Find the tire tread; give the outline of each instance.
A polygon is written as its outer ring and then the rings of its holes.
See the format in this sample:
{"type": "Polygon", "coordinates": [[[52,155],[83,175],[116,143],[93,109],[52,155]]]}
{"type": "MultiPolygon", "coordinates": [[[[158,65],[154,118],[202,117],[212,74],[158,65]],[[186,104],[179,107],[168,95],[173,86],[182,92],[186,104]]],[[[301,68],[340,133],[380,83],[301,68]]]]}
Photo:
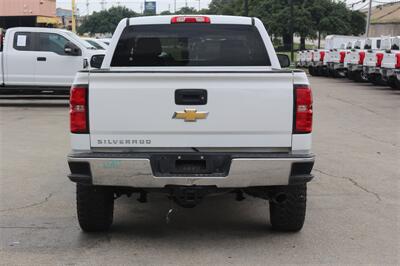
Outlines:
{"type": "Polygon", "coordinates": [[[77,212],[79,224],[83,231],[90,232],[95,232],[104,231],[108,230],[111,226],[113,221],[114,199],[114,195],[113,191],[106,187],[102,187],[89,185],[77,184],[77,212]]]}
{"type": "Polygon", "coordinates": [[[307,192],[306,184],[301,185],[296,185],[281,187],[277,188],[274,193],[284,192],[287,196],[286,200],[282,203],[278,203],[273,200],[270,200],[270,221],[273,229],[279,231],[292,231],[294,232],[299,231],[303,228],[306,212],[306,190],[307,192]]]}

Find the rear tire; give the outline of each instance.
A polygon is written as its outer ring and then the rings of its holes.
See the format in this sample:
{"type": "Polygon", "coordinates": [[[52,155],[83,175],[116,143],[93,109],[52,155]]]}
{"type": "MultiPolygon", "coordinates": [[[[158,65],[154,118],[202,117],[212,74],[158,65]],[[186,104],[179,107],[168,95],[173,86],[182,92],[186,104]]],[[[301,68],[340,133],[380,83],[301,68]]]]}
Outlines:
{"type": "Polygon", "coordinates": [[[355,71],[353,75],[354,75],[353,78],[355,82],[362,82],[366,81],[364,80],[362,71],[355,71]]]}
{"type": "Polygon", "coordinates": [[[328,75],[330,77],[336,78],[335,71],[336,70],[330,69],[329,68],[328,75]]]}
{"type": "Polygon", "coordinates": [[[370,74],[366,77],[368,77],[368,81],[375,85],[378,85],[376,84],[377,82],[377,78],[375,74],[370,74]]]}
{"type": "Polygon", "coordinates": [[[280,231],[289,231],[293,232],[300,231],[304,225],[306,210],[306,197],[307,187],[305,183],[301,185],[297,185],[283,186],[275,187],[272,192],[271,199],[269,200],[270,210],[270,220],[273,230],[280,231]]]}
{"type": "Polygon", "coordinates": [[[334,70],[333,74],[334,72],[334,78],[343,78],[344,76],[344,74],[342,72],[338,70],[334,70]]]}
{"type": "Polygon", "coordinates": [[[77,209],[78,219],[80,226],[83,231],[90,232],[96,232],[107,231],[111,226],[113,221],[114,199],[114,193],[110,188],[106,187],[87,185],[77,183],[77,209]]]}
{"type": "Polygon", "coordinates": [[[315,71],[314,67],[310,66],[308,70],[309,70],[309,74],[312,76],[315,76],[315,71]]]}
{"type": "Polygon", "coordinates": [[[383,86],[387,85],[387,82],[384,80],[383,79],[381,75],[379,74],[372,74],[370,78],[369,76],[369,81],[375,85],[378,86],[383,86]]]}
{"type": "Polygon", "coordinates": [[[399,89],[400,91],[400,79],[399,81],[396,77],[395,84],[395,89],[399,89]]]}
{"type": "Polygon", "coordinates": [[[352,71],[348,71],[347,74],[347,78],[351,80],[354,80],[354,75],[355,77],[354,73],[356,72],[352,71]]]}
{"type": "Polygon", "coordinates": [[[390,77],[387,82],[388,85],[393,89],[399,89],[400,87],[400,83],[397,79],[396,77],[390,77]]]}

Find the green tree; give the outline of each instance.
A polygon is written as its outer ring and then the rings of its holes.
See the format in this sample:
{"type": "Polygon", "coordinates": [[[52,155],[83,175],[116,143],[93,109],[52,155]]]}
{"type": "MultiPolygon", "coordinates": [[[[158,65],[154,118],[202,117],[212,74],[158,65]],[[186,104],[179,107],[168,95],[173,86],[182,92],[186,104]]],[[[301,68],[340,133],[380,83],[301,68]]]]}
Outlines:
{"type": "Polygon", "coordinates": [[[365,33],[366,23],[366,14],[359,11],[353,11],[351,14],[351,19],[350,17],[351,23],[351,34],[354,35],[358,35],[363,34],[365,33]]]}
{"type": "Polygon", "coordinates": [[[81,34],[88,33],[92,35],[96,33],[113,33],[121,19],[129,17],[134,17],[139,15],[134,11],[122,6],[112,7],[109,9],[104,11],[96,12],[86,18],[78,29],[78,33],[81,34]]]}
{"type": "Polygon", "coordinates": [[[159,14],[162,15],[171,15],[174,14],[169,11],[163,11],[159,14]]]}
{"type": "MultiPolygon", "coordinates": [[[[358,35],[363,33],[365,26],[365,17],[361,12],[349,10],[343,2],[338,2],[331,0],[292,0],[294,6],[293,27],[294,33],[300,37],[301,43],[301,48],[305,49],[305,39],[309,37],[314,38],[318,37],[318,39],[328,34],[337,34],[358,35]]],[[[274,37],[282,37],[285,51],[289,49],[291,45],[290,25],[292,20],[290,9],[289,0],[248,0],[249,6],[249,16],[253,16],[261,19],[266,27],[270,35],[274,37]]],[[[209,13],[213,14],[234,15],[243,15],[244,0],[212,0],[209,6],[209,13]]]]}
{"type": "Polygon", "coordinates": [[[182,7],[181,9],[177,10],[175,14],[197,14],[197,10],[195,8],[191,7],[182,7]]]}
{"type": "Polygon", "coordinates": [[[224,15],[237,15],[236,9],[237,9],[238,2],[240,3],[243,1],[239,0],[212,0],[209,5],[209,13],[211,14],[224,15]]]}

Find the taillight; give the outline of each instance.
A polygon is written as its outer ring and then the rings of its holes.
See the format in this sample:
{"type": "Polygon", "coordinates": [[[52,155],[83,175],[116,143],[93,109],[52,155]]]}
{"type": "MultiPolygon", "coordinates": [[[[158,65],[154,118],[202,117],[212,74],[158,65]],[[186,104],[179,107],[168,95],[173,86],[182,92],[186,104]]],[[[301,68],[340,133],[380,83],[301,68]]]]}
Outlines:
{"type": "Polygon", "coordinates": [[[76,86],[71,88],[70,95],[70,129],[71,133],[89,133],[88,120],[88,92],[87,87],[76,86]]]}
{"type": "Polygon", "coordinates": [[[395,67],[396,69],[400,69],[400,53],[398,53],[394,56],[396,56],[396,63],[395,67]]]}
{"type": "Polygon", "coordinates": [[[320,51],[320,61],[323,61],[325,56],[325,51],[320,51]]]}
{"type": "Polygon", "coordinates": [[[359,59],[358,64],[363,65],[363,64],[365,57],[365,52],[364,51],[360,51],[359,54],[359,59]]]}
{"type": "Polygon", "coordinates": [[[294,87],[294,118],[293,133],[312,133],[312,121],[313,113],[312,104],[313,104],[311,88],[305,85],[298,85],[294,87]]]}
{"type": "Polygon", "coordinates": [[[377,53],[376,56],[376,67],[381,67],[382,62],[384,54],[382,53],[377,53]]]}
{"type": "Polygon", "coordinates": [[[171,18],[171,24],[182,23],[210,23],[210,18],[206,16],[176,16],[171,18]]]}
{"type": "Polygon", "coordinates": [[[340,54],[340,63],[344,63],[345,55],[346,57],[346,52],[345,51],[341,51],[340,54]]]}

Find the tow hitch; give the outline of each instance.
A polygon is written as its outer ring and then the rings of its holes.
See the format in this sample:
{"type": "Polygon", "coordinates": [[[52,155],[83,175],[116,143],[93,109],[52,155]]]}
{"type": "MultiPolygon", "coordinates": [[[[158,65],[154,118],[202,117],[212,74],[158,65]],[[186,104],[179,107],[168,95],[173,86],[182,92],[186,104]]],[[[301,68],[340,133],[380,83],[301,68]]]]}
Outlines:
{"type": "Polygon", "coordinates": [[[206,195],[212,193],[216,191],[216,187],[198,186],[192,186],[188,187],[184,186],[167,186],[170,190],[170,196],[175,203],[182,207],[187,208],[192,208],[199,204],[203,199],[206,195]]]}

